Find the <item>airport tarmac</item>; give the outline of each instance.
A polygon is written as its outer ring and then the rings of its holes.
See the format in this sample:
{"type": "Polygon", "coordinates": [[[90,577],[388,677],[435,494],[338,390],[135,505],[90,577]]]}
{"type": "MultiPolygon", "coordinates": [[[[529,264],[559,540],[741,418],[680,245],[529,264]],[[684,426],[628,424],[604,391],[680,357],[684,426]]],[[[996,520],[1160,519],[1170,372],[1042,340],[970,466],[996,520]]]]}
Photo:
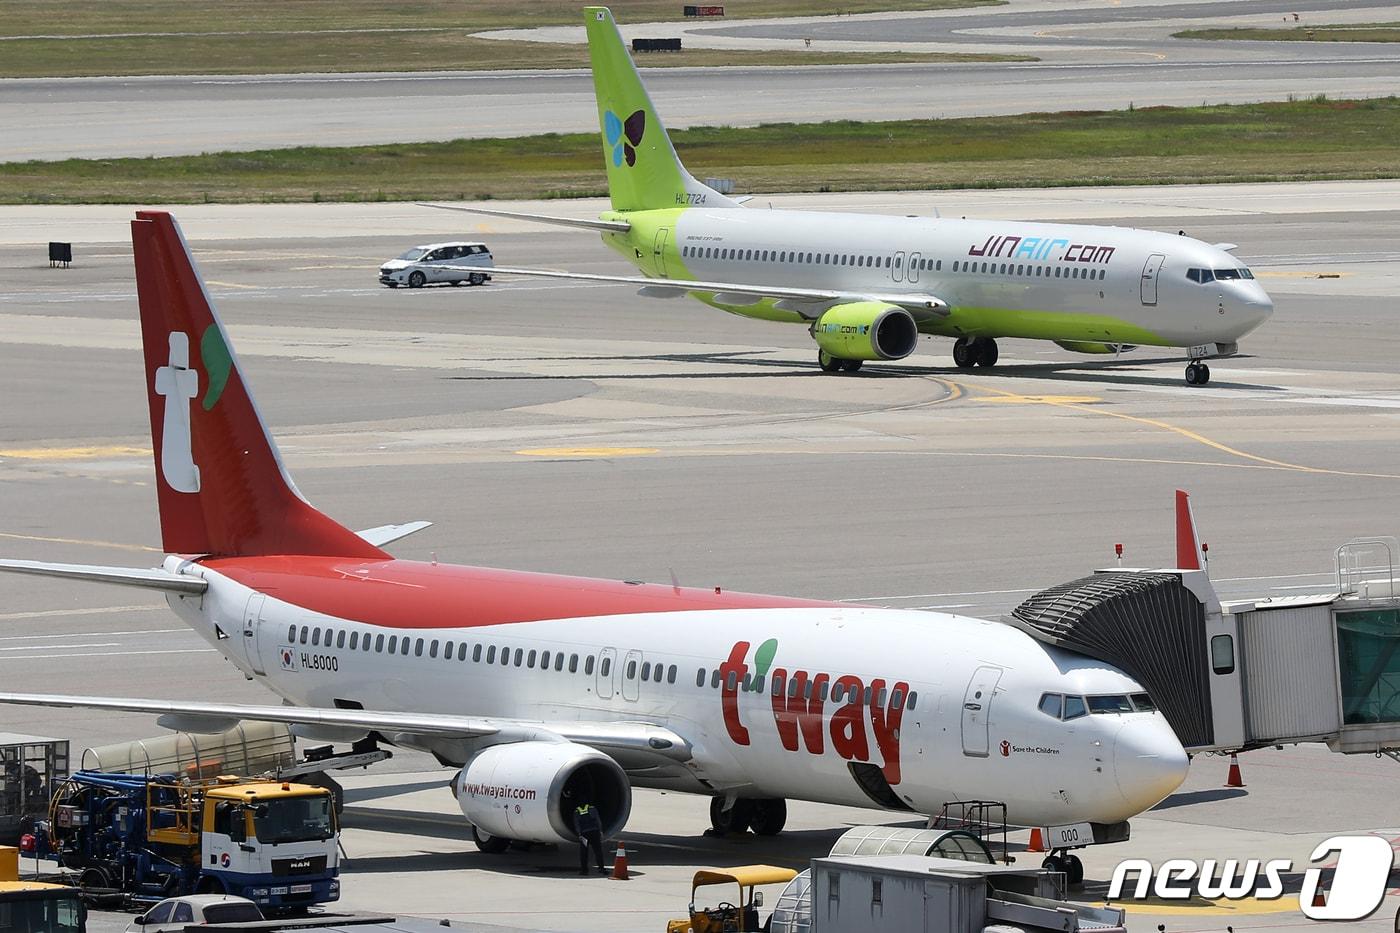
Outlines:
{"type": "MultiPolygon", "coordinates": [[[[1400,366],[1399,182],[1314,185],[772,196],[774,206],[827,205],[841,209],[1124,222],[1235,243],[1275,299],[1276,317],[1243,343],[1244,356],[1214,363],[1210,387],[1186,388],[1172,352],[1142,351],[1107,363],[1031,342],[1005,341],[996,370],[963,374],[950,366],[948,341],[930,340],[905,364],[870,365],[858,376],[822,376],[802,328],[737,319],[692,302],[644,300],[626,288],[498,281],[482,288],[380,289],[376,264],[418,241],[480,235],[502,262],[617,273],[629,268],[590,235],[397,205],[193,206],[177,210],[293,476],[310,500],[353,528],[424,518],[439,524],[392,547],[399,556],[635,579],[667,580],[995,617],[1037,590],[1111,564],[1119,541],[1129,565],[1159,566],[1172,560],[1172,490],[1188,488],[1224,596],[1326,592],[1336,546],[1354,536],[1397,532],[1400,366]]],[[[0,552],[11,557],[148,566],[160,559],[125,207],[0,209],[0,552]],[[48,269],[43,246],[50,238],[74,241],[74,268],[48,269]]],[[[571,876],[572,852],[543,850],[493,859],[474,852],[439,771],[420,755],[407,755],[348,780],[346,904],[536,929],[655,930],[685,909],[690,872],[701,864],[802,863],[852,823],[889,821],[882,813],[794,803],[785,837],[735,842],[707,838],[704,800],[642,791],[626,835],[639,878],[626,884],[571,876]]],[[[1378,830],[1400,838],[1394,762],[1303,747],[1244,755],[1246,789],[1224,789],[1225,761],[1198,758],[1183,789],[1134,823],[1134,841],[1085,855],[1092,897],[1124,856],[1303,857],[1332,832],[1378,830]]],[[[269,701],[146,593],[0,576],[0,682],[27,690],[256,702],[269,701]]],[[[158,733],[149,717],[15,708],[4,713],[5,729],[69,737],[77,748],[158,733]]],[[[1283,929],[1307,922],[1287,903],[1277,912],[1136,913],[1133,930],[1283,929]]],[[[1361,930],[1390,930],[1395,897],[1361,930]]],[[[594,205],[553,202],[553,211],[586,214],[594,205]]]]}
{"type": "MultiPolygon", "coordinates": [[[[1250,102],[1322,95],[1346,98],[1400,95],[1400,50],[1387,43],[1223,42],[1172,39],[1170,33],[1196,27],[1280,24],[1284,16],[1298,11],[1304,24],[1393,20],[1393,7],[1373,0],[1317,0],[1301,6],[1285,0],[1234,0],[1230,4],[1154,0],[1126,3],[1054,3],[1041,1],[969,10],[725,22],[621,24],[625,37],[682,34],[690,47],[805,49],[808,37],[819,50],[992,52],[1036,56],[1038,62],[647,69],[643,78],[660,114],[671,129],[700,125],[740,126],[816,119],[895,120],[1082,109],[1250,102]]],[[[549,71],[23,79],[0,79],[0,124],[26,127],[0,138],[0,162],[177,154],[314,145],[356,145],[596,130],[596,109],[588,71],[549,71]]],[[[490,36],[582,42],[581,26],[490,32],[490,36]]]]}

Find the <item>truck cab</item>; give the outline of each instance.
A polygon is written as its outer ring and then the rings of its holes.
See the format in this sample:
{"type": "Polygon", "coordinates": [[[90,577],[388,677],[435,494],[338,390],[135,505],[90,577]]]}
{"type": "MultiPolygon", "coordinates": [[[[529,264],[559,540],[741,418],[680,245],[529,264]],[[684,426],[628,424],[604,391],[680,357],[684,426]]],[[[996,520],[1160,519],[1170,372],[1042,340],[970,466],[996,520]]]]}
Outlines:
{"type": "Polygon", "coordinates": [[[201,851],[203,889],[244,896],[265,908],[283,909],[337,900],[339,896],[337,826],[332,793],[320,787],[276,782],[256,782],[211,787],[205,794],[201,851]]]}
{"type": "Polygon", "coordinates": [[[18,851],[12,847],[0,847],[0,931],[7,933],[86,933],[86,913],[79,890],[70,886],[20,880],[18,876],[18,851]]]}

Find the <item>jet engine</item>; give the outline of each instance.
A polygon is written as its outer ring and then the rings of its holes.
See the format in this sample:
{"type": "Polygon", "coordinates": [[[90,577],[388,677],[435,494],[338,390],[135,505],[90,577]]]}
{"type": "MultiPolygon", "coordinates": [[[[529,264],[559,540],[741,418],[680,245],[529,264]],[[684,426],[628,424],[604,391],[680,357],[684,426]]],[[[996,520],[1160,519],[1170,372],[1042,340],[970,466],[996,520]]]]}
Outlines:
{"type": "Polygon", "coordinates": [[[578,838],[573,828],[574,808],[586,801],[597,807],[605,839],[623,828],[630,814],[632,788],[622,768],[611,758],[595,749],[573,742],[527,741],[489,746],[470,758],[451,783],[453,793],[466,818],[483,833],[504,839],[545,843],[575,842],[578,838]]]}
{"type": "Polygon", "coordinates": [[[913,316],[906,309],[873,301],[862,301],[835,305],[823,313],[812,325],[811,332],[818,346],[832,357],[851,360],[900,360],[911,354],[917,346],[918,328],[913,316]]]}

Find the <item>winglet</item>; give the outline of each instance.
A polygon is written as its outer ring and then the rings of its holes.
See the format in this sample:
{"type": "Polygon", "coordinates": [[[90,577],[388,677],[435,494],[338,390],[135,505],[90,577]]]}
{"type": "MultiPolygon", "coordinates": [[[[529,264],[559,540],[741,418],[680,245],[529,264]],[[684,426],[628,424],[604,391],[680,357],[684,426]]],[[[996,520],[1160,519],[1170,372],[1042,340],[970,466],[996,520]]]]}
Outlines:
{"type": "Polygon", "coordinates": [[[1182,490],[1176,490],[1176,568],[1188,570],[1201,570],[1199,539],[1188,494],[1182,490]]]}

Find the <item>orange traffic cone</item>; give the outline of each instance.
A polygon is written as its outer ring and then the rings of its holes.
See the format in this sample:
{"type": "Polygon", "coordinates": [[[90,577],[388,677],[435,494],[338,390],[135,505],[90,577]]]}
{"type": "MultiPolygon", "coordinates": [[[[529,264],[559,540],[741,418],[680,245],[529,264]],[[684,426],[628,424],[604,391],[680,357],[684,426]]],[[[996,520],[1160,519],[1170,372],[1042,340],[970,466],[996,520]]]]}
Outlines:
{"type": "Polygon", "coordinates": [[[1034,853],[1039,853],[1047,851],[1044,842],[1041,828],[1037,827],[1033,827],[1030,833],[1030,837],[1027,852],[1034,853]]]}
{"type": "Polygon", "coordinates": [[[626,850],[623,842],[619,840],[618,847],[616,851],[612,875],[610,876],[615,880],[629,880],[629,870],[626,850]]]}
{"type": "Polygon", "coordinates": [[[1226,787],[1242,787],[1246,786],[1243,781],[1241,772],[1236,753],[1231,753],[1226,787]]]}
{"type": "Polygon", "coordinates": [[[1311,906],[1314,907],[1326,907],[1326,898],[1324,890],[1319,883],[1319,885],[1315,890],[1311,906]]]}

